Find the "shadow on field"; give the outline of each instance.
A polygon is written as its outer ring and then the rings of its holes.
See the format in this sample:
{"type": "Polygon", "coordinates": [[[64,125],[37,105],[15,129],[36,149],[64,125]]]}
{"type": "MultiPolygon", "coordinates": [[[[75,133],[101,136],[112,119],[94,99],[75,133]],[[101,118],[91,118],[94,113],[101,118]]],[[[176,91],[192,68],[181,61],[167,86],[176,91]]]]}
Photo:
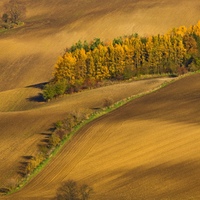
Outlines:
{"type": "Polygon", "coordinates": [[[99,107],[94,107],[89,109],[96,111],[101,110],[101,108],[99,107]]]}
{"type": "Polygon", "coordinates": [[[27,174],[27,166],[31,159],[33,159],[33,156],[22,156],[22,161],[18,163],[20,164],[20,165],[17,172],[21,177],[25,177],[27,174]]]}
{"type": "Polygon", "coordinates": [[[173,122],[180,122],[186,124],[191,124],[200,125],[200,89],[199,84],[200,78],[200,74],[194,74],[196,75],[189,76],[175,82],[160,90],[144,96],[140,98],[130,102],[121,108],[121,112],[112,119],[118,121],[131,120],[152,120],[156,119],[164,121],[173,122]]]}
{"type": "MultiPolygon", "coordinates": [[[[51,133],[40,133],[42,135],[47,137],[44,138],[51,136],[51,133]]],[[[53,127],[52,129],[54,130],[53,127]]]]}
{"type": "Polygon", "coordinates": [[[42,90],[47,83],[48,82],[42,82],[44,83],[40,83],[27,86],[26,88],[37,88],[42,90]]]}
{"type": "Polygon", "coordinates": [[[106,190],[101,193],[105,193],[105,198],[108,194],[107,198],[111,197],[116,200],[123,199],[130,199],[134,200],[138,199],[142,200],[151,199],[157,200],[164,199],[191,199],[192,196],[194,200],[200,198],[200,181],[199,177],[200,171],[200,162],[197,160],[188,160],[183,162],[177,163],[164,163],[153,167],[146,165],[135,168],[129,170],[125,170],[110,172],[105,172],[105,174],[100,174],[91,178],[92,182],[97,183],[100,177],[107,177],[112,181],[108,181],[104,186],[106,190]],[[118,178],[111,179],[112,176],[118,178]]]}
{"type": "MultiPolygon", "coordinates": [[[[45,102],[44,98],[43,97],[42,93],[38,93],[38,95],[27,98],[28,101],[35,102],[45,102]]],[[[42,90],[43,89],[45,84],[47,84],[47,82],[45,82],[43,83],[36,84],[32,85],[26,87],[29,88],[36,88],[42,90]]]]}
{"type": "Polygon", "coordinates": [[[31,102],[45,102],[44,98],[43,97],[42,93],[38,93],[38,95],[30,97],[25,100],[27,100],[31,102]]]}
{"type": "Polygon", "coordinates": [[[4,188],[0,188],[0,194],[5,194],[9,192],[11,190],[9,188],[3,187],[4,188]]]}

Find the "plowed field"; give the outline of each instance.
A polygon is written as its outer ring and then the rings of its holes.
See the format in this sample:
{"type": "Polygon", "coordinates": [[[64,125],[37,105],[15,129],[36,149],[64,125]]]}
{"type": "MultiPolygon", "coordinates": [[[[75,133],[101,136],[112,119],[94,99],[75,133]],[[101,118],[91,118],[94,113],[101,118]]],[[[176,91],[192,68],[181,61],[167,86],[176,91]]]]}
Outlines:
{"type": "MultiPolygon", "coordinates": [[[[53,67],[59,55],[63,53],[65,48],[68,47],[80,39],[89,41],[95,38],[101,38],[102,40],[109,41],[116,37],[137,33],[141,35],[161,34],[170,30],[175,27],[183,26],[189,26],[197,23],[199,19],[199,14],[200,0],[161,0],[109,0],[75,0],[71,1],[61,0],[52,1],[48,0],[37,1],[33,0],[23,0],[27,8],[27,17],[24,26],[8,32],[0,33],[0,91],[22,87],[48,81],[52,76],[53,67]]],[[[3,4],[6,0],[0,1],[0,15],[3,4]]]]}
{"type": "Polygon", "coordinates": [[[45,134],[48,134],[50,129],[55,122],[66,117],[69,112],[85,112],[85,110],[91,110],[102,107],[104,98],[111,98],[115,101],[119,101],[119,100],[132,95],[151,90],[169,79],[165,78],[160,78],[158,79],[144,80],[140,81],[123,83],[86,91],[79,93],[63,97],[48,103],[34,101],[29,98],[34,99],[36,98],[31,96],[42,91],[38,88],[30,87],[11,90],[0,93],[0,136],[1,134],[0,141],[0,172],[1,176],[0,183],[0,188],[7,186],[12,186],[16,184],[21,176],[18,174],[21,163],[26,161],[23,156],[27,156],[34,155],[38,150],[38,145],[41,144],[41,140],[45,140],[45,134]]]}
{"type": "MultiPolygon", "coordinates": [[[[170,0],[109,0],[75,0],[71,1],[61,0],[54,1],[46,0],[39,1],[31,0],[22,0],[27,6],[27,16],[24,26],[5,32],[0,32],[0,188],[7,186],[13,186],[18,182],[20,162],[24,162],[24,156],[34,155],[38,149],[37,145],[44,139],[44,135],[49,133],[48,129],[52,127],[53,123],[64,118],[68,112],[101,107],[104,98],[113,98],[114,101],[155,88],[166,80],[162,79],[149,80],[119,84],[87,91],[58,99],[48,103],[42,102],[39,93],[41,93],[41,83],[48,81],[52,78],[53,67],[59,55],[63,53],[65,48],[80,40],[90,40],[97,38],[107,41],[119,36],[137,33],[141,35],[162,34],[174,27],[183,25],[188,26],[198,23],[199,17],[200,0],[182,0],[178,1],[170,0]]],[[[7,198],[12,199],[48,199],[54,196],[57,188],[62,181],[72,178],[80,182],[86,182],[94,187],[95,193],[95,199],[152,199],[199,199],[199,183],[198,141],[199,119],[199,74],[179,81],[162,90],[137,100],[110,114],[92,123],[80,131],[75,137],[49,165],[29,185],[19,192],[7,198]]],[[[1,0],[0,5],[0,14],[2,17],[3,5],[8,0],[1,0]]]]}
{"type": "Polygon", "coordinates": [[[199,132],[200,128],[200,89],[199,85],[200,77],[200,73],[180,80],[160,90],[133,101],[109,114],[98,119],[89,124],[82,129],[77,134],[62,150],[43,171],[24,188],[20,191],[10,196],[10,199],[50,199],[55,195],[56,189],[62,181],[69,179],[74,179],[81,183],[85,182],[91,185],[95,189],[94,200],[113,199],[145,199],[200,199],[200,181],[199,177],[200,173],[200,136],[199,132]]]}

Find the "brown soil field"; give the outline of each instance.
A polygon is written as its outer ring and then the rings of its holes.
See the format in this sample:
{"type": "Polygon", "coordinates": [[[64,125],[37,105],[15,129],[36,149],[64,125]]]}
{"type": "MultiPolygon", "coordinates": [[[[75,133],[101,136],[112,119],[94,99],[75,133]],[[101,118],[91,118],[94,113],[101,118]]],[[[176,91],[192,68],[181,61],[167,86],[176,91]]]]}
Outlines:
{"type": "MultiPolygon", "coordinates": [[[[51,77],[53,68],[58,56],[64,52],[64,49],[80,39],[83,40],[91,40],[98,37],[104,40],[111,40],[115,37],[136,33],[143,35],[149,35],[153,34],[164,33],[173,28],[184,25],[189,26],[197,23],[199,19],[199,12],[200,2],[197,0],[181,0],[177,1],[171,0],[128,0],[124,1],[120,0],[112,0],[108,1],[104,0],[75,0],[71,1],[61,0],[54,1],[44,0],[40,1],[28,0],[23,0],[27,7],[27,14],[26,25],[22,27],[6,32],[0,34],[0,87],[0,91],[22,87],[48,81],[51,77]]],[[[0,1],[0,11],[5,1],[7,0],[0,1]]]]}
{"type": "Polygon", "coordinates": [[[143,80],[139,81],[122,83],[99,88],[92,90],[87,90],[83,92],[71,95],[67,95],[63,97],[48,103],[34,101],[35,96],[30,96],[36,93],[40,93],[42,89],[31,87],[11,90],[0,93],[0,136],[0,155],[1,159],[0,172],[1,176],[0,183],[0,188],[2,187],[15,185],[21,177],[17,172],[19,171],[20,163],[27,161],[22,157],[33,155],[38,151],[37,145],[40,144],[42,139],[45,139],[45,133],[49,133],[49,130],[55,122],[66,117],[69,112],[81,112],[87,110],[91,110],[102,107],[104,98],[112,98],[115,102],[132,95],[151,90],[153,88],[157,87],[164,82],[170,80],[169,78],[157,78],[159,79],[143,80]],[[28,99],[26,97],[30,95],[28,99]]]}
{"type": "MultiPolygon", "coordinates": [[[[177,1],[171,0],[112,0],[108,1],[86,0],[77,0],[69,1],[63,0],[51,1],[43,0],[39,1],[29,0],[23,0],[27,7],[27,17],[24,26],[5,32],[0,33],[0,175],[0,187],[14,186],[20,177],[17,173],[24,156],[34,155],[37,151],[37,147],[54,122],[64,118],[68,112],[72,112],[101,107],[104,98],[109,97],[116,101],[132,95],[151,90],[167,80],[163,78],[122,83],[63,97],[48,103],[40,102],[40,95],[41,91],[40,84],[48,81],[52,76],[53,67],[59,55],[63,53],[64,49],[80,39],[89,41],[98,37],[106,41],[119,36],[135,33],[142,35],[148,35],[167,32],[171,28],[183,25],[188,26],[196,24],[199,19],[200,0],[184,0],[177,1]]],[[[200,78],[198,74],[181,80],[159,91],[141,98],[106,116],[99,119],[82,129],[74,138],[44,170],[22,190],[8,197],[8,199],[48,199],[54,196],[57,188],[62,181],[72,178],[80,182],[86,182],[94,187],[96,199],[129,199],[196,199],[200,198],[198,190],[200,191],[198,178],[199,172],[198,152],[199,104],[198,106],[199,92],[198,83],[200,78]]],[[[6,0],[1,0],[0,5],[0,16],[2,13],[2,7],[6,0]]]]}
{"type": "Polygon", "coordinates": [[[177,81],[160,90],[135,100],[116,110],[96,120],[82,128],[75,136],[48,165],[44,170],[31,181],[20,191],[6,198],[7,199],[51,199],[62,182],[69,179],[73,179],[81,183],[86,183],[92,186],[95,192],[93,198],[94,200],[115,199],[119,200],[126,199],[160,199],[186,199],[200,199],[200,181],[199,177],[200,171],[200,137],[199,133],[200,127],[200,118],[199,114],[200,110],[200,90],[199,86],[200,74],[196,74],[177,81]]]}

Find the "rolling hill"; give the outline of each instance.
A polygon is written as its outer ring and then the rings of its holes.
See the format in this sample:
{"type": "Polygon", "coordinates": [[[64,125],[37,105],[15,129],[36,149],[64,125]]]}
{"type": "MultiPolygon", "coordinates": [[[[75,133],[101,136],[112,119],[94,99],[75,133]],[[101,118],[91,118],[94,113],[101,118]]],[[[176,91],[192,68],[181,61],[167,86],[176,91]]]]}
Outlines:
{"type": "Polygon", "coordinates": [[[50,133],[49,129],[53,127],[53,124],[59,120],[64,119],[67,115],[67,113],[80,112],[87,110],[92,110],[96,108],[101,108],[103,103],[104,98],[111,98],[115,101],[143,92],[148,91],[156,87],[169,80],[169,78],[160,78],[158,79],[147,80],[132,82],[122,83],[92,90],[88,90],[83,92],[63,97],[48,103],[33,101],[26,99],[26,95],[33,95],[36,91],[41,93],[41,89],[32,87],[21,89],[2,92],[0,99],[2,103],[0,106],[1,111],[0,114],[1,140],[1,148],[0,146],[1,157],[0,174],[2,174],[0,181],[0,187],[11,186],[15,185],[21,177],[19,173],[20,163],[26,161],[23,156],[28,156],[35,155],[38,151],[38,146],[45,137],[45,134],[50,133]]]}
{"type": "Polygon", "coordinates": [[[0,40],[1,51],[0,56],[0,91],[22,87],[48,81],[51,77],[53,68],[58,56],[63,53],[65,48],[80,40],[91,40],[95,38],[100,38],[103,40],[111,40],[115,37],[131,34],[136,32],[142,35],[148,35],[162,33],[166,32],[174,27],[178,27],[182,25],[189,26],[197,23],[199,19],[199,8],[200,4],[198,0],[193,0],[189,2],[186,0],[177,1],[167,0],[138,0],[126,0],[125,2],[120,0],[103,1],[91,0],[84,0],[64,1],[66,0],[50,1],[44,0],[39,2],[31,0],[23,0],[27,7],[27,14],[26,25],[8,32],[0,33],[0,40]]]}
{"type": "MultiPolygon", "coordinates": [[[[183,25],[188,26],[196,24],[199,19],[199,10],[200,2],[196,0],[187,1],[157,0],[113,0],[109,1],[85,0],[68,1],[64,0],[50,1],[45,0],[39,1],[23,0],[27,7],[27,15],[25,26],[8,31],[0,33],[0,152],[0,188],[7,186],[14,186],[20,177],[18,173],[20,162],[24,162],[24,156],[34,155],[38,150],[37,146],[48,132],[53,123],[65,117],[67,113],[74,110],[89,109],[100,107],[105,97],[110,97],[117,101],[123,98],[149,90],[158,86],[168,80],[160,79],[122,83],[67,96],[48,103],[40,101],[41,83],[51,80],[53,68],[58,56],[63,53],[64,49],[80,39],[89,41],[98,37],[106,41],[118,36],[130,34],[137,32],[141,35],[147,35],[163,33],[174,27],[183,25]]],[[[199,150],[198,136],[199,124],[199,92],[198,83],[200,78],[198,74],[180,80],[161,90],[134,101],[102,118],[98,119],[82,129],[74,138],[44,170],[23,189],[15,194],[1,198],[16,199],[48,199],[54,196],[57,188],[63,180],[70,178],[91,184],[96,191],[95,199],[104,199],[105,195],[109,199],[132,199],[133,194],[136,199],[177,199],[200,198],[199,193],[200,187],[198,178],[199,170],[198,154],[199,150]]],[[[0,9],[7,0],[1,0],[0,9]]]]}
{"type": "Polygon", "coordinates": [[[199,130],[200,126],[199,122],[200,102],[199,104],[200,92],[199,85],[200,73],[177,81],[160,90],[135,100],[116,110],[92,122],[80,130],[76,135],[47,166],[43,171],[39,174],[26,186],[20,191],[8,197],[7,199],[50,199],[55,196],[56,190],[64,180],[73,179],[81,183],[86,183],[90,185],[94,188],[95,192],[93,199],[101,200],[106,199],[183,199],[200,199],[200,182],[199,178],[200,168],[200,157],[199,130]]]}

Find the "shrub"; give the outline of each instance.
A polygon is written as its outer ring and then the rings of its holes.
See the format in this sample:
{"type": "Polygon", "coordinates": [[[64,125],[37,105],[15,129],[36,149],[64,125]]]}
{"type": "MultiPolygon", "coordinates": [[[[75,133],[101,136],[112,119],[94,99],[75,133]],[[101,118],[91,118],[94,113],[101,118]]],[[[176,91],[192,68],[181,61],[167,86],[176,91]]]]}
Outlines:
{"type": "Polygon", "coordinates": [[[105,98],[103,101],[103,107],[107,107],[111,106],[114,102],[112,98],[105,98]]]}
{"type": "Polygon", "coordinates": [[[61,141],[65,136],[66,136],[67,132],[66,130],[62,129],[57,129],[57,131],[56,129],[54,133],[60,138],[61,141]]]}
{"type": "Polygon", "coordinates": [[[42,96],[43,95],[44,100],[47,100],[48,101],[54,98],[55,97],[61,96],[61,95],[65,94],[65,93],[67,89],[67,85],[66,80],[62,80],[61,82],[61,80],[57,82],[56,83],[52,82],[49,83],[44,86],[43,92],[42,96]]]}
{"type": "Polygon", "coordinates": [[[46,84],[43,91],[43,98],[48,101],[54,98],[56,94],[55,85],[56,84],[50,83],[48,84],[46,84]]]}
{"type": "Polygon", "coordinates": [[[47,144],[40,144],[42,145],[38,145],[39,149],[39,152],[45,156],[46,157],[49,153],[50,150],[47,144]]]}
{"type": "Polygon", "coordinates": [[[75,118],[77,123],[79,123],[86,119],[88,119],[89,115],[90,115],[91,111],[88,110],[90,109],[78,109],[80,110],[76,110],[71,113],[72,117],[73,115],[74,117],[75,118]]]}
{"type": "Polygon", "coordinates": [[[71,132],[74,126],[78,124],[77,123],[78,121],[76,116],[72,114],[68,114],[66,118],[63,122],[64,126],[64,129],[70,132],[71,132]]]}
{"type": "Polygon", "coordinates": [[[53,132],[50,137],[49,139],[49,143],[50,147],[55,147],[59,144],[61,140],[59,136],[54,132],[53,132]]]}
{"type": "Polygon", "coordinates": [[[183,67],[177,67],[177,73],[178,75],[182,75],[188,72],[186,68],[187,67],[181,66],[183,67]]]}
{"type": "Polygon", "coordinates": [[[55,95],[58,96],[62,95],[66,92],[67,86],[66,80],[61,80],[55,83],[55,95]]]}
{"type": "Polygon", "coordinates": [[[55,123],[55,129],[62,129],[64,125],[63,126],[63,121],[59,121],[55,123]]]}
{"type": "Polygon", "coordinates": [[[80,200],[89,200],[93,192],[93,188],[92,188],[86,184],[82,184],[84,185],[81,185],[79,190],[80,194],[80,200]]]}
{"type": "Polygon", "coordinates": [[[26,170],[26,174],[28,174],[32,172],[44,159],[44,155],[40,153],[38,154],[34,157],[31,159],[27,165],[26,170]]]}

